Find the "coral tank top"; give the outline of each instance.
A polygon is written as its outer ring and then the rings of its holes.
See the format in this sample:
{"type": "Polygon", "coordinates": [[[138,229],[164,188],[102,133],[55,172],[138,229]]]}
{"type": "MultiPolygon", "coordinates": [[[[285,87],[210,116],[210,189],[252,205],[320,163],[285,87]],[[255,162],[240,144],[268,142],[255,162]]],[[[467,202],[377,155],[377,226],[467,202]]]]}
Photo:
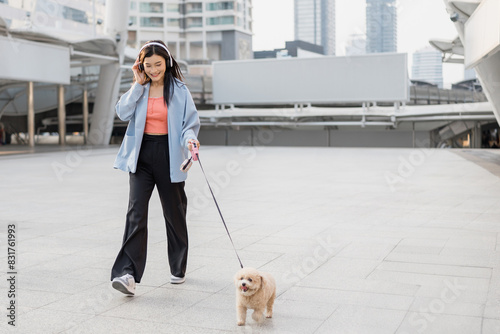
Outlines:
{"type": "Polygon", "coordinates": [[[148,101],[146,121],[144,133],[164,134],[168,134],[168,124],[167,119],[168,111],[167,107],[164,102],[164,97],[149,97],[148,101]]]}

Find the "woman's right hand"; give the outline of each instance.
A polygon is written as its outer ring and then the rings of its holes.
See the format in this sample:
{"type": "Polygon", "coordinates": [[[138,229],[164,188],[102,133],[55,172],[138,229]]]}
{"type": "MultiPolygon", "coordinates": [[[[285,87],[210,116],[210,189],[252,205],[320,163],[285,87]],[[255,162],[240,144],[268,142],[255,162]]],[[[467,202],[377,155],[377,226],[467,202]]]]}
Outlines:
{"type": "Polygon", "coordinates": [[[132,65],[133,74],[134,72],[135,81],[142,85],[146,83],[146,77],[145,73],[140,71],[138,65],[139,67],[140,61],[138,56],[133,66],[132,65]]]}

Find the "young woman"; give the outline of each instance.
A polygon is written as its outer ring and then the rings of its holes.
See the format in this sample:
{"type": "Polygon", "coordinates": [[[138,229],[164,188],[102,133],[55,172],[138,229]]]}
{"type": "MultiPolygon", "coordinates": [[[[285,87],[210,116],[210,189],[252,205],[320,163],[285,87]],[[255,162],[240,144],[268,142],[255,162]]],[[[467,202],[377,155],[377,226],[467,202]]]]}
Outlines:
{"type": "Polygon", "coordinates": [[[123,243],[112,269],[111,275],[112,287],[128,295],[135,295],[135,284],[140,282],[146,265],[148,204],[153,190],[156,184],[162,206],[167,231],[168,255],[171,274],[170,281],[175,284],[184,283],[187,260],[188,242],[186,219],[187,198],[183,189],[187,175],[179,169],[194,144],[199,145],[197,137],[200,126],[198,114],[190,93],[185,85],[181,80],[182,76],[179,66],[163,42],[156,40],[147,43],[143,46],[136,61],[132,67],[135,82],[129,91],[122,96],[116,106],[116,112],[120,119],[129,122],[125,136],[113,166],[129,173],[130,194],[123,243]]]}

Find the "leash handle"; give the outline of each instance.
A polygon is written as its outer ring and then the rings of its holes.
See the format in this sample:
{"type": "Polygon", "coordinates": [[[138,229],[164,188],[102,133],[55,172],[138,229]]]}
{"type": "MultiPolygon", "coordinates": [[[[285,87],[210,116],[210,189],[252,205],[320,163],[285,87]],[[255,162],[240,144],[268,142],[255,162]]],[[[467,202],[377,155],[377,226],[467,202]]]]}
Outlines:
{"type": "Polygon", "coordinates": [[[220,209],[217,201],[211,187],[200,160],[199,157],[198,149],[194,143],[192,154],[194,153],[193,158],[193,160],[198,161],[199,163],[207,184],[211,194],[213,198],[218,211],[224,226],[232,245],[238,260],[241,267],[242,268],[244,267],[240,258],[238,254],[235,246],[227,226],[220,209]],[[196,148],[196,150],[193,149],[196,148]]]}

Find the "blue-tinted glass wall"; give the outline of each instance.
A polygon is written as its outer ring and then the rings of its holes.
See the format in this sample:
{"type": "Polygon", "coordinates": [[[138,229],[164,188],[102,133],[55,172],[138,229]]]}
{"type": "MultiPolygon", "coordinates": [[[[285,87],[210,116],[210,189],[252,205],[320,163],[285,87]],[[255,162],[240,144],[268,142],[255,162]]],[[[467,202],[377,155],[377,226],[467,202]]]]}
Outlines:
{"type": "Polygon", "coordinates": [[[366,32],[367,40],[366,49],[367,53],[397,52],[397,13],[396,0],[366,0],[366,32]]]}
{"type": "Polygon", "coordinates": [[[335,0],[294,0],[294,6],[295,14],[294,18],[295,40],[299,40],[323,46],[325,54],[330,55],[335,55],[335,0]]]}

